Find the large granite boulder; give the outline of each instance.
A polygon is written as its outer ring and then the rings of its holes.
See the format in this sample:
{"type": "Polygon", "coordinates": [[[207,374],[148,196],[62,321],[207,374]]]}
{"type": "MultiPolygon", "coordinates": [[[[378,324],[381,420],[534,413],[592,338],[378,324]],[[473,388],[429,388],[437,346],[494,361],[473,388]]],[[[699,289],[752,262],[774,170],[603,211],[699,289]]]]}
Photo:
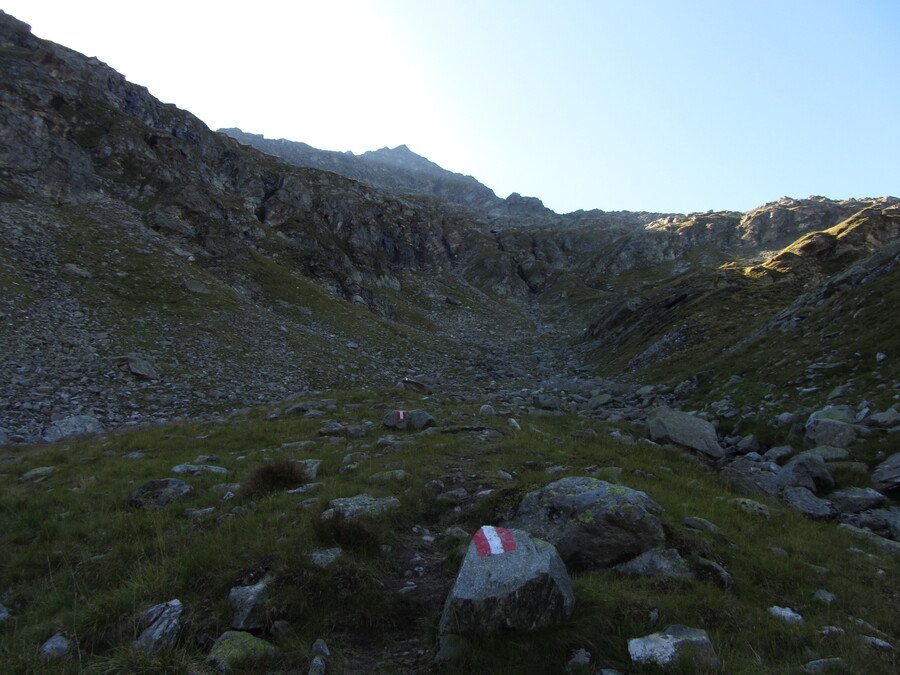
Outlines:
{"type": "Polygon", "coordinates": [[[64,439],[95,435],[103,433],[105,429],[102,423],[94,417],[86,415],[74,415],[58,420],[48,427],[44,433],[43,439],[47,442],[53,442],[64,439]]]}
{"type": "Polygon", "coordinates": [[[39,651],[40,655],[46,659],[58,659],[66,657],[71,653],[72,647],[72,641],[62,633],[58,632],[43,643],[39,651]]]}
{"type": "Polygon", "coordinates": [[[811,518],[823,519],[830,518],[836,515],[836,511],[833,504],[829,501],[818,497],[811,491],[805,487],[789,487],[784,490],[782,496],[784,501],[790,508],[811,518]]]}
{"type": "Polygon", "coordinates": [[[847,520],[852,524],[865,528],[880,536],[900,542],[900,506],[891,506],[886,508],[878,508],[865,511],[847,520]]]}
{"type": "Polygon", "coordinates": [[[696,671],[717,667],[718,663],[714,648],[705,630],[678,625],[670,625],[662,631],[642,638],[629,639],[628,645],[629,655],[634,663],[660,666],[665,669],[691,664],[696,671]]]}
{"type": "Polygon", "coordinates": [[[891,496],[896,493],[900,495],[900,452],[892,455],[878,465],[872,475],[872,481],[875,489],[891,496]]]}
{"type": "Polygon", "coordinates": [[[421,430],[431,425],[435,424],[435,419],[430,414],[423,410],[412,410],[408,411],[400,410],[393,410],[386,414],[382,421],[384,427],[400,430],[421,430]]]}
{"type": "Polygon", "coordinates": [[[854,486],[834,491],[827,496],[839,513],[849,514],[856,513],[879,507],[885,502],[886,498],[878,491],[871,488],[863,488],[854,486]]]}
{"type": "Polygon", "coordinates": [[[175,645],[180,628],[180,619],[183,609],[183,604],[177,599],[168,602],[155,605],[141,613],[138,618],[138,625],[143,629],[140,635],[133,644],[133,648],[144,650],[153,653],[162,649],[172,649],[175,645]]]}
{"type": "Polygon", "coordinates": [[[695,450],[713,458],[719,458],[723,456],[723,450],[719,444],[715,429],[708,421],[667,407],[657,407],[650,412],[647,419],[648,429],[652,440],[671,443],[695,450]]]}
{"type": "Polygon", "coordinates": [[[737,457],[728,464],[719,474],[736,490],[744,494],[755,496],[776,496],[779,492],[779,487],[777,481],[777,472],[781,469],[773,461],[757,461],[744,457],[737,457]]]}
{"type": "Polygon", "coordinates": [[[784,490],[791,487],[804,487],[814,493],[821,489],[831,489],[835,484],[824,460],[820,455],[811,453],[803,453],[794,457],[785,464],[777,474],[777,483],[780,490],[784,490]]]}
{"type": "Polygon", "coordinates": [[[440,634],[467,634],[484,635],[497,633],[505,629],[531,631],[562,623],[570,617],[574,609],[575,597],[565,565],[554,546],[521,530],[485,526],[478,530],[470,543],[454,584],[446,600],[439,627],[440,634]]]}
{"type": "Polygon", "coordinates": [[[894,408],[890,408],[885,411],[873,414],[865,420],[869,427],[883,429],[890,429],[900,426],[900,413],[894,408]]]}
{"type": "Polygon", "coordinates": [[[565,562],[579,569],[595,569],[608,567],[632,558],[646,551],[664,544],[665,538],[662,525],[657,516],[663,510],[647,494],[627,487],[588,477],[569,477],[554,482],[541,489],[526,495],[510,525],[527,531],[554,544],[565,562]]]}
{"type": "Polygon", "coordinates": [[[855,414],[849,406],[828,406],[811,414],[805,424],[805,439],[808,446],[813,447],[822,445],[842,448],[846,448],[856,441],[858,428],[855,424],[855,414]]]}
{"type": "Polygon", "coordinates": [[[426,383],[415,380],[408,377],[404,377],[401,382],[404,389],[424,395],[431,395],[433,392],[432,388],[426,383]]]}

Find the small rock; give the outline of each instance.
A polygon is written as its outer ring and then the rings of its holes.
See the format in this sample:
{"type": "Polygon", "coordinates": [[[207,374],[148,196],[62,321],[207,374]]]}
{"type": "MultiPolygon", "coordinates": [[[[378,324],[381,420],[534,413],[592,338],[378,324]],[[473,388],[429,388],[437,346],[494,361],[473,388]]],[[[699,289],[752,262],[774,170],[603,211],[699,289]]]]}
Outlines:
{"type": "Polygon", "coordinates": [[[568,573],[557,551],[551,544],[531,537],[528,532],[483,526],[473,537],[452,588],[447,597],[439,627],[440,634],[465,634],[490,635],[506,629],[531,631],[557,624],[568,619],[574,610],[575,599],[568,573]]]}
{"type": "Polygon", "coordinates": [[[179,479],[171,478],[166,478],[149,481],[130,494],[127,500],[127,505],[148,510],[159,510],[170,504],[176,500],[193,492],[193,488],[179,479]]]}
{"type": "Polygon", "coordinates": [[[771,448],[763,454],[763,458],[767,461],[778,462],[794,454],[794,449],[790,446],[777,446],[771,448]]]}
{"type": "Polygon", "coordinates": [[[322,656],[317,655],[312,658],[308,672],[308,675],[325,675],[326,671],[326,663],[322,656]]]}
{"type": "Polygon", "coordinates": [[[682,524],[685,528],[699,532],[709,532],[718,535],[725,535],[719,527],[707,520],[697,517],[687,517],[683,519],[682,524]]]}
{"type": "Polygon", "coordinates": [[[736,498],[729,500],[736,505],[747,514],[768,519],[770,516],[770,510],[766,505],[751,499],[745,498],[736,498]]]}
{"type": "Polygon", "coordinates": [[[693,575],[687,564],[676,549],[665,549],[660,547],[649,550],[626,562],[616,565],[612,569],[619,574],[626,576],[640,576],[665,579],[692,579],[693,575]]]}
{"type": "Polygon", "coordinates": [[[134,648],[154,653],[162,649],[170,649],[174,647],[180,630],[180,619],[183,609],[182,603],[177,599],[165,603],[157,604],[142,612],[138,619],[138,625],[145,628],[133,644],[134,648]]]}
{"type": "Polygon", "coordinates": [[[581,648],[576,650],[570,659],[567,664],[567,670],[570,671],[587,668],[590,665],[592,657],[590,653],[585,648],[581,648]]]}
{"type": "Polygon", "coordinates": [[[729,589],[734,587],[734,581],[731,575],[717,562],[700,557],[696,559],[697,572],[700,577],[713,582],[725,589],[729,589]]]}
{"type": "Polygon", "coordinates": [[[826,673],[831,672],[842,673],[847,672],[846,663],[841,657],[819,659],[806,663],[801,669],[803,673],[810,674],[826,673]]]}
{"type": "Polygon", "coordinates": [[[860,637],[863,642],[877,649],[885,651],[893,651],[894,647],[888,642],[882,639],[876,637],[865,635],[861,635],[860,637]]]}
{"type": "Polygon", "coordinates": [[[773,606],[768,609],[770,614],[783,620],[789,623],[801,623],[804,621],[803,617],[792,609],[787,607],[773,606]]]}
{"type": "Polygon", "coordinates": [[[223,474],[228,472],[228,470],[222,467],[207,465],[182,464],[172,467],[171,472],[178,474],[188,474],[196,476],[206,473],[212,473],[223,474]]]}
{"type": "Polygon", "coordinates": [[[278,638],[286,638],[294,634],[294,629],[288,621],[280,619],[273,622],[270,628],[271,635],[278,638]]]}
{"type": "Polygon", "coordinates": [[[18,480],[19,483],[35,482],[39,482],[45,479],[56,470],[56,466],[48,466],[46,467],[40,467],[32,469],[23,474],[18,480]]]}
{"type": "Polygon", "coordinates": [[[372,474],[369,478],[370,483],[383,485],[393,483],[399,483],[407,481],[410,477],[409,472],[398,468],[397,470],[385,471],[372,474]]]}
{"type": "Polygon", "coordinates": [[[134,353],[129,353],[127,355],[115,358],[114,361],[117,367],[138,377],[147,379],[156,380],[160,379],[160,376],[154,365],[148,360],[134,353]]]}
{"type": "Polygon", "coordinates": [[[837,598],[833,593],[823,589],[821,589],[816,591],[813,595],[813,599],[824,604],[829,605],[837,598]]]}
{"type": "Polygon", "coordinates": [[[189,292],[200,295],[208,295],[212,291],[203,283],[193,279],[187,278],[183,280],[183,287],[189,292]]]}
{"type": "Polygon", "coordinates": [[[312,654],[328,659],[332,656],[329,648],[325,640],[320,638],[313,643],[311,651],[312,654]]]}
{"type": "Polygon", "coordinates": [[[628,651],[633,662],[637,664],[653,664],[664,667],[681,663],[683,659],[688,659],[697,670],[716,667],[718,662],[715,651],[706,631],[687,627],[682,625],[670,625],[660,632],[641,638],[628,640],[628,651]]]}
{"type": "Polygon", "coordinates": [[[308,555],[313,565],[321,568],[325,568],[336,562],[339,557],[343,554],[343,549],[339,547],[334,547],[313,552],[308,555]]]}
{"type": "Polygon", "coordinates": [[[40,655],[45,658],[62,658],[68,656],[71,650],[71,641],[61,633],[56,633],[43,644],[40,649],[40,655]]]}
{"type": "Polygon", "coordinates": [[[432,388],[423,382],[417,381],[407,377],[404,377],[401,382],[402,386],[406,389],[423,395],[431,395],[433,392],[432,388]]]}

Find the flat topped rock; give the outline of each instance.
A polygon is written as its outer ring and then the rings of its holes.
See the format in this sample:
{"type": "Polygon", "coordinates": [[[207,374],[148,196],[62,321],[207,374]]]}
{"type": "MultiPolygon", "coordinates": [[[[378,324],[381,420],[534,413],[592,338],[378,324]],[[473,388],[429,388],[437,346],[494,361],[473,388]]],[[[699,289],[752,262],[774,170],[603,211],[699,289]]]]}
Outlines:
{"type": "Polygon", "coordinates": [[[715,667],[718,661],[712,644],[706,631],[681,625],[670,625],[660,632],[641,638],[629,640],[628,649],[632,662],[640,664],[654,664],[660,666],[670,666],[687,662],[693,664],[697,669],[715,667]]]}
{"type": "Polygon", "coordinates": [[[493,634],[505,629],[531,631],[560,623],[568,619],[574,610],[575,598],[568,572],[555,547],[521,530],[484,526],[472,538],[454,584],[446,600],[439,628],[440,634],[493,634]]]}
{"type": "Polygon", "coordinates": [[[692,449],[714,458],[721,458],[724,453],[719,443],[715,429],[708,421],[667,407],[659,407],[653,409],[648,416],[647,422],[650,435],[652,440],[672,443],[692,449]]]}
{"type": "Polygon", "coordinates": [[[346,520],[355,520],[361,518],[376,517],[390,510],[400,506],[399,500],[395,497],[374,498],[364,493],[353,497],[332,499],[329,503],[329,508],[321,514],[321,520],[325,521],[333,518],[339,514],[346,520]]]}
{"type": "Polygon", "coordinates": [[[182,474],[199,475],[205,473],[210,473],[223,474],[228,472],[228,470],[222,467],[210,465],[180,464],[171,468],[172,472],[178,474],[182,474]]]}

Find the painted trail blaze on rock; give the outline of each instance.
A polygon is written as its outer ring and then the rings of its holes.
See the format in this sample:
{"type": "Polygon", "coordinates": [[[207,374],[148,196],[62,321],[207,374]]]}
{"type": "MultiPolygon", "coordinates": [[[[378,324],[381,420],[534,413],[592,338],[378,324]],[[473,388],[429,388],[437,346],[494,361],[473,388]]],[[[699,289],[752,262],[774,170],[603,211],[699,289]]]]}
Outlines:
{"type": "Polygon", "coordinates": [[[571,617],[575,603],[574,591],[564,564],[555,547],[548,542],[533,538],[527,531],[484,526],[478,531],[470,543],[453,586],[446,600],[439,628],[440,635],[486,635],[508,630],[533,631],[564,622],[571,617]]]}
{"type": "Polygon", "coordinates": [[[509,529],[490,526],[484,526],[477,531],[473,538],[476,549],[480,557],[484,557],[493,555],[497,555],[516,550],[516,541],[513,534],[509,529]]]}
{"type": "Polygon", "coordinates": [[[396,413],[396,420],[399,422],[407,419],[408,415],[407,411],[397,410],[396,413]]]}

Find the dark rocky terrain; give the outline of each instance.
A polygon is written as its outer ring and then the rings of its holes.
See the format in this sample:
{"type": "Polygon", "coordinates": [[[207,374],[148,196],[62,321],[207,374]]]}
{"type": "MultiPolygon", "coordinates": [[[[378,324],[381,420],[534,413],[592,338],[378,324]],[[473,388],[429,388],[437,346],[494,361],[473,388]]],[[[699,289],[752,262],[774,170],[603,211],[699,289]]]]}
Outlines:
{"type": "MultiPolygon", "coordinates": [[[[853,314],[887,299],[898,210],[896,198],[834,202],[824,198],[782,199],[748,213],[669,215],[578,212],[561,216],[515,194],[503,201],[472,178],[453,174],[402,148],[355,156],[229,131],[238,137],[304,166],[299,168],[212,131],[188,113],[163,104],[98,61],[36,38],[10,16],[3,19],[2,235],[4,239],[1,425],[14,440],[35,440],[56,417],[79,413],[95,414],[108,425],[172,417],[275,399],[305,388],[376,385],[419,373],[446,384],[457,378],[522,378],[535,389],[543,377],[603,376],[676,385],[716,362],[723,349],[749,349],[748,338],[801,328],[795,316],[823,313],[821,294],[832,304],[852,292],[853,314]],[[836,280],[852,265],[873,267],[866,277],[877,290],[836,280]],[[153,363],[155,378],[137,376],[122,364],[129,353],[153,363]]],[[[891,336],[874,333],[861,344],[834,347],[889,355],[877,384],[894,386],[891,336]]],[[[837,309],[821,320],[831,323],[850,317],[837,309]]],[[[797,354],[809,366],[824,356],[797,354]]]]}
{"type": "Polygon", "coordinates": [[[590,211],[556,215],[536,199],[513,194],[503,200],[472,177],[448,172],[402,146],[354,156],[228,129],[215,133],[188,112],[163,103],[101,62],[33,36],[26,25],[0,12],[0,443],[10,452],[75,433],[218,416],[236,409],[318,395],[317,390],[377,390],[411,377],[438,395],[527,414],[575,414],[584,422],[633,424],[653,440],[688,447],[745,493],[776,496],[801,513],[865,528],[891,544],[900,539],[895,498],[900,476],[883,466],[900,429],[900,323],[900,200],[893,197],[779,199],[746,213],[664,214],[590,211]],[[876,515],[827,497],[828,480],[785,478],[781,446],[837,448],[819,468],[881,493],[876,515]],[[707,428],[682,435],[658,426],[654,409],[686,409],[707,428]],[[712,446],[696,440],[712,432],[712,446]]]}

